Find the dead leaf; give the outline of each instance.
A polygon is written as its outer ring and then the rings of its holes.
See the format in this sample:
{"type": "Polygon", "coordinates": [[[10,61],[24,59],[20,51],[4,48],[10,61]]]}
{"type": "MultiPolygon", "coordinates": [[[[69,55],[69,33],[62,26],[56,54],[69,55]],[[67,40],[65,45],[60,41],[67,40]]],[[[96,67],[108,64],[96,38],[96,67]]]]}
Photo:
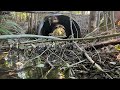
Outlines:
{"type": "Polygon", "coordinates": [[[1,60],[7,56],[8,54],[8,52],[2,52],[0,55],[0,60],[1,60]]]}
{"type": "Polygon", "coordinates": [[[118,54],[116,59],[119,60],[120,60],[120,53],[118,54]]]}
{"type": "Polygon", "coordinates": [[[118,21],[117,25],[120,26],[120,21],[118,21]]]}
{"type": "Polygon", "coordinates": [[[115,45],[115,49],[119,51],[120,51],[120,44],[116,44],[118,45],[115,45]]]}
{"type": "Polygon", "coordinates": [[[115,62],[109,62],[110,64],[115,65],[117,63],[115,62]]]}
{"type": "Polygon", "coordinates": [[[52,32],[52,36],[66,36],[66,33],[64,29],[65,28],[59,27],[57,28],[52,32]]]}

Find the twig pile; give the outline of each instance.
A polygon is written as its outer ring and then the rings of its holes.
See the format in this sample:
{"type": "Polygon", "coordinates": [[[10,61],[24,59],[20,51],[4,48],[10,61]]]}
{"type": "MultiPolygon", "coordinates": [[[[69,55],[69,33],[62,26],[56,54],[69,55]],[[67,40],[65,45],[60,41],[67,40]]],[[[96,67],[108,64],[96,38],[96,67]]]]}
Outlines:
{"type": "MultiPolygon", "coordinates": [[[[105,49],[109,47],[104,47],[100,49],[89,51],[91,50],[85,51],[83,45],[75,42],[52,42],[54,43],[49,43],[33,44],[25,44],[23,48],[17,48],[20,50],[19,53],[19,61],[21,61],[23,62],[25,67],[32,66],[36,71],[35,66],[39,65],[38,62],[39,60],[39,63],[44,65],[44,67],[38,67],[41,68],[43,75],[41,75],[41,72],[39,72],[35,73],[35,76],[30,77],[33,78],[54,78],[52,79],[57,78],[59,77],[48,77],[51,76],[52,70],[55,70],[56,67],[58,71],[58,67],[60,71],[64,73],[66,80],[67,78],[82,79],[106,79],[110,78],[111,79],[120,77],[119,72],[120,65],[119,61],[116,60],[116,57],[119,52],[114,50],[114,47],[113,50],[112,48],[113,52],[109,52],[112,50],[107,51],[107,49],[105,49]],[[24,50],[24,55],[23,53],[24,50]],[[44,71],[45,69],[45,73],[44,71]]],[[[14,49],[12,51],[16,52],[14,50],[14,49]]],[[[11,59],[13,59],[12,57],[11,59]]],[[[58,74],[57,72],[56,74],[58,74]]]]}
{"type": "MultiPolygon", "coordinates": [[[[82,42],[68,41],[57,41],[40,43],[34,42],[35,43],[30,42],[26,43],[22,43],[13,41],[13,43],[10,43],[8,46],[10,47],[4,47],[5,49],[9,48],[9,52],[7,57],[8,57],[7,61],[10,63],[11,62],[13,62],[12,66],[11,66],[14,72],[16,73],[20,72],[25,71],[26,75],[26,78],[30,78],[43,79],[47,78],[48,79],[59,79],[61,75],[60,73],[63,73],[61,74],[65,76],[61,78],[70,79],[68,78],[77,79],[108,79],[119,78],[120,76],[120,65],[119,60],[116,59],[118,54],[119,54],[119,51],[115,50],[114,46],[113,45],[109,45],[101,48],[95,48],[93,44],[93,50],[85,50],[86,44],[80,43],[82,42]],[[18,62],[22,62],[24,66],[22,69],[18,70],[16,68],[15,63],[18,62]]],[[[1,51],[3,47],[1,47],[0,49],[1,51]]]]}

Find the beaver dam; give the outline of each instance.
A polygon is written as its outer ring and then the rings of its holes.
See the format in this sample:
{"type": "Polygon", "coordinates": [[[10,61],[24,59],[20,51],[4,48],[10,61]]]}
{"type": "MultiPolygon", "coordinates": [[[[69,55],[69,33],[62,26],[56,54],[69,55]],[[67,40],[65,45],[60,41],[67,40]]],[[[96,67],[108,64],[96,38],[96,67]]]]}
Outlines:
{"type": "MultiPolygon", "coordinates": [[[[19,79],[119,79],[120,77],[120,45],[120,40],[119,36],[120,34],[118,25],[116,25],[116,29],[111,29],[107,31],[93,30],[92,32],[88,33],[84,33],[84,35],[81,34],[89,30],[83,31],[85,28],[83,29],[81,25],[77,21],[72,18],[65,16],[69,19],[63,19],[60,14],[45,15],[45,17],[39,22],[38,20],[36,28],[34,25],[33,25],[35,21],[30,20],[34,16],[34,20],[36,20],[35,16],[41,16],[37,15],[40,14],[42,17],[43,14],[38,13],[38,14],[34,15],[37,12],[19,12],[13,13],[13,12],[9,14],[11,14],[12,18],[6,18],[8,19],[2,21],[1,26],[5,26],[0,29],[1,36],[0,34],[0,79],[14,79],[12,78],[19,79]],[[25,20],[24,22],[21,20],[24,24],[21,24],[19,20],[16,22],[14,22],[14,18],[16,21],[16,16],[20,16],[19,15],[23,17],[24,15],[25,20]],[[24,30],[25,26],[24,25],[27,20],[32,22],[28,23],[28,29],[24,30]],[[33,29],[32,29],[29,27],[33,27],[33,29]]],[[[107,27],[108,29],[115,25],[111,26],[107,27]]],[[[99,26],[100,28],[104,26],[99,26]]],[[[105,29],[106,30],[106,26],[105,29]]]]}

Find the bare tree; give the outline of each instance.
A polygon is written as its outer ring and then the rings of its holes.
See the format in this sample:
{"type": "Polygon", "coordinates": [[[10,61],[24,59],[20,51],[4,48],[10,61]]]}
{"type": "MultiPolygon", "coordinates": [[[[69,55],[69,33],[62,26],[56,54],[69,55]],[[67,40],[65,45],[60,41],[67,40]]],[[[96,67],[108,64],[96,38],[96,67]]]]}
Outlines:
{"type": "Polygon", "coordinates": [[[97,11],[90,11],[89,26],[89,32],[90,32],[95,29],[97,22],[97,11]]]}

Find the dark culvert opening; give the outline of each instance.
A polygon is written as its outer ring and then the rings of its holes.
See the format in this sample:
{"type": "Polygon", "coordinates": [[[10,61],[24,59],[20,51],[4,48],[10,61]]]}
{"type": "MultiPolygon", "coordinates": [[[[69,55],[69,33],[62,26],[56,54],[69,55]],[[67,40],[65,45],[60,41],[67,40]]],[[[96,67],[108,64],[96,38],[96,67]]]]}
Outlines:
{"type": "MultiPolygon", "coordinates": [[[[56,25],[57,24],[63,25],[65,28],[66,38],[67,38],[72,35],[71,30],[70,21],[70,17],[65,15],[49,15],[51,16],[46,16],[41,22],[41,24],[40,22],[38,26],[37,33],[38,35],[49,36],[49,34],[53,32],[54,28],[56,25]],[[58,20],[57,22],[56,24],[56,20],[58,20]]],[[[81,30],[79,26],[75,20],[71,19],[72,21],[72,28],[74,36],[74,38],[80,38],[81,36],[81,31],[79,30],[81,30]]]]}

